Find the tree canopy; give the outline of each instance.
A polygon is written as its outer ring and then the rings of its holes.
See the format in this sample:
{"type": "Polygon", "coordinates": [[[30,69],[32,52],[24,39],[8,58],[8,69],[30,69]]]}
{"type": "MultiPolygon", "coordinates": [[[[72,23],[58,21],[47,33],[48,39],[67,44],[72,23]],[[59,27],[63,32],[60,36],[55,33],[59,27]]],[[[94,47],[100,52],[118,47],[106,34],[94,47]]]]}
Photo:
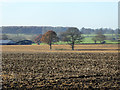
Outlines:
{"type": "Polygon", "coordinates": [[[106,38],[106,36],[100,32],[98,32],[96,36],[91,39],[96,43],[98,41],[100,41],[100,43],[104,42],[104,41],[106,38]]]}
{"type": "Polygon", "coordinates": [[[56,32],[55,32],[51,30],[42,35],[41,42],[46,43],[50,46],[50,49],[52,49],[51,45],[53,44],[51,43],[58,41],[58,38],[56,32]]]}
{"type": "Polygon", "coordinates": [[[78,42],[76,41],[81,42],[82,38],[81,33],[78,28],[72,27],[71,28],[67,28],[69,29],[65,32],[61,34],[62,40],[67,42],[68,44],[72,46],[72,50],[74,50],[74,46],[75,42],[78,42]]]}

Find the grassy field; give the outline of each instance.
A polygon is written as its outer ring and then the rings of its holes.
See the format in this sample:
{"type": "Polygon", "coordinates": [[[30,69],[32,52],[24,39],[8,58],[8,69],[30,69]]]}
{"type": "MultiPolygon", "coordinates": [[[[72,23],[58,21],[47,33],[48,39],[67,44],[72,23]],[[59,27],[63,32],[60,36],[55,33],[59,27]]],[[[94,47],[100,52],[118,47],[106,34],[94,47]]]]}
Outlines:
{"type": "MultiPolygon", "coordinates": [[[[85,37],[82,42],[81,42],[77,44],[84,43],[82,44],[86,43],[86,44],[90,43],[94,43],[95,42],[91,39],[95,36],[95,34],[91,34],[87,35],[88,34],[82,34],[83,37],[85,37]]],[[[34,37],[38,35],[34,34],[32,35],[22,34],[6,34],[10,37],[14,37],[17,36],[26,38],[26,39],[30,40],[34,38],[36,38],[34,37]]],[[[105,39],[106,43],[113,44],[117,44],[119,42],[117,41],[106,40],[105,39]]],[[[106,37],[116,38],[115,34],[111,35],[113,34],[105,34],[106,37]]],[[[61,42],[54,43],[57,44],[68,44],[65,42],[59,41],[61,42]]],[[[101,43],[99,42],[98,42],[96,43],[101,43]]],[[[41,44],[44,45],[44,43],[41,44]]],[[[34,44],[32,45],[37,45],[35,44],[34,44]]]]}
{"type": "MultiPolygon", "coordinates": [[[[93,42],[92,37],[87,37],[83,39],[83,42],[80,42],[84,44],[84,43],[88,44],[86,43],[90,44],[88,43],[94,43],[94,40],[93,42]]],[[[106,42],[106,44],[117,44],[119,42],[117,41],[105,40],[106,42]]],[[[100,43],[98,40],[96,43],[100,43]]]]}
{"type": "Polygon", "coordinates": [[[83,89],[87,88],[90,89],[94,88],[107,89],[111,88],[114,89],[119,89],[120,87],[120,73],[119,71],[120,67],[118,57],[118,45],[116,44],[109,44],[105,45],[101,44],[97,45],[92,45],[88,44],[90,45],[75,45],[75,51],[72,51],[69,45],[53,45],[53,49],[49,51],[49,46],[47,45],[6,45],[2,46],[2,75],[3,89],[43,89],[41,90],[48,89],[57,89],[55,90],[62,89],[72,89],[74,88],[79,89],[83,89]]]}

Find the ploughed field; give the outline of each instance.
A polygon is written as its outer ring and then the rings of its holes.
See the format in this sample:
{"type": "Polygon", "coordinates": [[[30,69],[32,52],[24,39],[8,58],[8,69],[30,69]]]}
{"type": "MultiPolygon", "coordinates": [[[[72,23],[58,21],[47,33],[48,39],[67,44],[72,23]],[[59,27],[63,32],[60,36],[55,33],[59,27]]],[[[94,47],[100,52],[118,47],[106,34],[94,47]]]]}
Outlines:
{"type": "Polygon", "coordinates": [[[120,73],[119,71],[120,69],[118,57],[118,53],[3,53],[2,56],[2,76],[3,88],[8,88],[6,89],[15,88],[24,88],[31,89],[29,88],[36,89],[36,88],[43,89],[58,89],[58,88],[62,89],[69,88],[69,89],[74,88],[80,88],[78,89],[87,88],[120,88],[120,73]]]}
{"type": "Polygon", "coordinates": [[[27,89],[49,89],[70,89],[75,88],[79,89],[88,88],[102,88],[100,89],[106,88],[106,89],[110,88],[115,89],[119,89],[120,87],[120,63],[118,55],[118,45],[83,45],[85,46],[80,45],[76,45],[75,50],[76,51],[71,51],[69,46],[65,45],[66,46],[58,45],[53,45],[53,50],[49,50],[49,46],[44,46],[38,45],[34,46],[30,45],[26,46],[14,45],[10,45],[12,46],[2,46],[2,51],[3,49],[2,56],[2,85],[3,89],[27,89]]]}

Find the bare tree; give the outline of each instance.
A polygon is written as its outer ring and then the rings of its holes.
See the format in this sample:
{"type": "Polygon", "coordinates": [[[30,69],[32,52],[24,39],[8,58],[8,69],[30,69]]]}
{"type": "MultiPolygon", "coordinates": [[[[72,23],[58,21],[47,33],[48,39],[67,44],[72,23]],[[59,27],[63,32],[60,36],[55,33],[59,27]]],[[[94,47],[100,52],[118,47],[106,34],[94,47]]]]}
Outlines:
{"type": "Polygon", "coordinates": [[[100,41],[101,44],[105,39],[106,41],[106,37],[103,33],[102,35],[102,32],[100,32],[96,34],[98,35],[94,36],[97,38],[97,41],[100,41]]]}
{"type": "Polygon", "coordinates": [[[79,29],[75,28],[76,27],[71,27],[70,29],[69,27],[67,31],[62,33],[61,35],[62,41],[66,41],[70,46],[71,44],[72,50],[74,50],[74,46],[76,42],[81,42],[82,38],[83,39],[81,35],[81,31],[80,33],[79,29]]]}
{"type": "Polygon", "coordinates": [[[96,36],[91,39],[95,42],[96,45],[97,40],[96,36]]]}
{"type": "Polygon", "coordinates": [[[103,32],[99,32],[95,35],[97,36],[95,36],[91,39],[95,42],[95,45],[97,41],[101,41],[99,42],[102,43],[104,42],[105,43],[104,39],[105,40],[106,40],[106,36],[103,34],[101,33],[103,32]]]}

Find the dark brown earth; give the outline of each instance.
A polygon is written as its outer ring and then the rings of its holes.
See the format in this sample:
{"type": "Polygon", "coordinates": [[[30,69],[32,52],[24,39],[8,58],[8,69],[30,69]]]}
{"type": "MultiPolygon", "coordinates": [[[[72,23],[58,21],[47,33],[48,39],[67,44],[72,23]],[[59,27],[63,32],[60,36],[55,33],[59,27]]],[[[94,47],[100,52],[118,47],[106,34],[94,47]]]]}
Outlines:
{"type": "Polygon", "coordinates": [[[80,89],[84,89],[86,88],[91,89],[95,88],[106,89],[106,90],[111,88],[114,89],[120,89],[120,71],[119,73],[120,67],[120,62],[118,59],[118,53],[74,53],[76,52],[70,53],[54,53],[51,52],[47,53],[3,53],[2,56],[2,80],[3,86],[2,84],[3,89],[51,89],[71,89],[75,88],[80,89]]]}

